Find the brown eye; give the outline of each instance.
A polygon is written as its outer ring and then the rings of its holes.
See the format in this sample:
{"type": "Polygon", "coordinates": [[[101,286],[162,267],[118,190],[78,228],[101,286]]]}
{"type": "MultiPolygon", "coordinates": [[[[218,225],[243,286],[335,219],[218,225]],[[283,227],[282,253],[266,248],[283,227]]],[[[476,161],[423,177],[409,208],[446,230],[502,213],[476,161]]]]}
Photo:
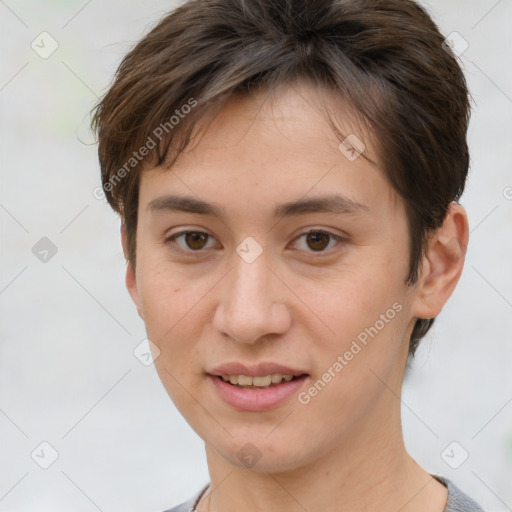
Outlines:
{"type": "Polygon", "coordinates": [[[193,231],[185,231],[174,234],[166,239],[166,243],[170,245],[174,249],[184,252],[202,252],[202,249],[210,248],[211,244],[207,247],[210,240],[213,242],[214,239],[206,233],[193,231]]]}
{"type": "Polygon", "coordinates": [[[325,249],[328,245],[330,240],[330,236],[326,233],[320,232],[311,232],[306,234],[306,238],[308,245],[312,250],[317,251],[321,251],[325,249]]]}
{"type": "Polygon", "coordinates": [[[318,230],[311,230],[298,236],[294,244],[295,248],[311,253],[331,253],[330,249],[334,249],[336,245],[340,245],[345,240],[343,237],[331,233],[318,230]]]}
{"type": "Polygon", "coordinates": [[[208,235],[204,233],[196,232],[186,232],[185,235],[185,241],[188,247],[194,250],[198,250],[203,248],[205,246],[208,239],[208,235]]]}

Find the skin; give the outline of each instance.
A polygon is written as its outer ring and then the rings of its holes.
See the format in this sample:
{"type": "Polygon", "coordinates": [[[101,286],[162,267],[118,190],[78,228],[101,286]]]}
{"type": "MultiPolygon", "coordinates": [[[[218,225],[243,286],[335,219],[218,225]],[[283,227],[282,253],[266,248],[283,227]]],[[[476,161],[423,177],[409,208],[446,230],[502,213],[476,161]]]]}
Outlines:
{"type": "MultiPolygon", "coordinates": [[[[331,93],[306,82],[278,90],[271,102],[265,91],[231,99],[198,141],[183,154],[172,168],[148,168],[141,174],[138,219],[136,268],[127,264],[126,285],[145,323],[148,337],[160,351],[154,365],[174,404],[204,442],[212,486],[197,506],[200,512],[268,511],[353,512],[370,510],[412,512],[443,512],[448,491],[408,455],[403,440],[400,415],[400,398],[410,336],[416,318],[435,318],[450,296],[462,272],[469,227],[464,209],[453,202],[441,228],[432,235],[416,286],[407,286],[409,237],[403,201],[384,178],[372,135],[361,132],[348,109],[339,109],[342,134],[355,133],[366,145],[365,155],[350,161],[338,148],[340,143],[319,111],[320,105],[341,105],[331,93]],[[301,391],[307,390],[350,346],[359,333],[373,324],[396,302],[402,310],[306,405],[295,396],[273,409],[261,412],[239,411],[222,401],[205,372],[220,363],[273,361],[306,371],[310,376],[301,391]],[[335,191],[365,206],[361,211],[344,214],[314,212],[281,219],[273,218],[273,209],[281,203],[324,195],[335,191]],[[147,209],[152,200],[166,194],[186,195],[212,202],[225,209],[224,219],[203,214],[147,209]],[[251,263],[245,262],[235,250],[248,235],[254,238],[264,251],[251,263]],[[236,454],[249,441],[262,453],[256,465],[248,469],[236,454]],[[343,238],[320,238],[321,250],[303,233],[314,228],[343,238]],[[186,230],[209,234],[201,243],[182,236],[172,242],[167,237],[186,230]]],[[[123,246],[126,254],[126,233],[122,227],[123,246]]]]}

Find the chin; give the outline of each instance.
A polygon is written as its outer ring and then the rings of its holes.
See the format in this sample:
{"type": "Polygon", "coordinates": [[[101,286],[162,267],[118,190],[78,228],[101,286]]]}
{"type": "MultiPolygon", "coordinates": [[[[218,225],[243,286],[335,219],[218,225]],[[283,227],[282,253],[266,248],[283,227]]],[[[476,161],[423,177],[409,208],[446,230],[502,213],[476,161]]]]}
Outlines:
{"type": "Polygon", "coordinates": [[[207,442],[207,446],[212,447],[216,454],[232,465],[240,469],[245,469],[259,473],[279,473],[292,471],[309,464],[315,460],[315,455],[311,453],[298,452],[296,447],[302,443],[289,438],[286,444],[278,440],[273,441],[266,437],[268,433],[262,433],[260,437],[256,437],[230,438],[228,445],[216,446],[207,442]]]}

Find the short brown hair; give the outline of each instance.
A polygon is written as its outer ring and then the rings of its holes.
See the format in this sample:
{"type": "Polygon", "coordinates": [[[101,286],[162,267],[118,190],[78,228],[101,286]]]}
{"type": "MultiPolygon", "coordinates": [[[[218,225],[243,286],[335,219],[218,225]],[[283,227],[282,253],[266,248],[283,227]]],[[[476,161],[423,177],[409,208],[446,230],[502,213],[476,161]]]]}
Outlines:
{"type": "MultiPolygon", "coordinates": [[[[420,263],[425,253],[429,234],[441,225],[451,202],[458,199],[463,192],[469,165],[469,156],[466,137],[470,113],[467,85],[461,67],[433,21],[421,6],[411,0],[189,0],[163,18],[125,57],[117,70],[113,84],[94,109],[92,126],[98,138],[102,181],[108,202],[121,216],[127,230],[129,262],[135,264],[139,177],[144,162],[172,164],[189,143],[192,131],[198,121],[227,102],[235,94],[248,94],[256,86],[274,87],[300,79],[312,79],[318,84],[332,89],[348,102],[371,129],[379,144],[384,174],[405,202],[410,236],[410,265],[407,283],[411,285],[417,281],[420,263]]],[[[411,338],[409,353],[413,357],[419,341],[428,331],[435,319],[417,319],[411,338]]]]}

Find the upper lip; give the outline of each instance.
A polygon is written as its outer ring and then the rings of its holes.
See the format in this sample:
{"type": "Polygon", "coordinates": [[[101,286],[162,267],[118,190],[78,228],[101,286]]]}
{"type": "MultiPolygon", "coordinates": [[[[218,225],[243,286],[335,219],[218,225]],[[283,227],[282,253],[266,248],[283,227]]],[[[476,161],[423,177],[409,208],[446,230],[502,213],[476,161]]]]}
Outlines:
{"type": "Polygon", "coordinates": [[[238,362],[230,362],[215,367],[211,370],[207,372],[212,375],[242,375],[254,377],[275,374],[298,376],[308,373],[301,370],[291,368],[277,363],[269,362],[264,362],[248,366],[238,362]]]}

